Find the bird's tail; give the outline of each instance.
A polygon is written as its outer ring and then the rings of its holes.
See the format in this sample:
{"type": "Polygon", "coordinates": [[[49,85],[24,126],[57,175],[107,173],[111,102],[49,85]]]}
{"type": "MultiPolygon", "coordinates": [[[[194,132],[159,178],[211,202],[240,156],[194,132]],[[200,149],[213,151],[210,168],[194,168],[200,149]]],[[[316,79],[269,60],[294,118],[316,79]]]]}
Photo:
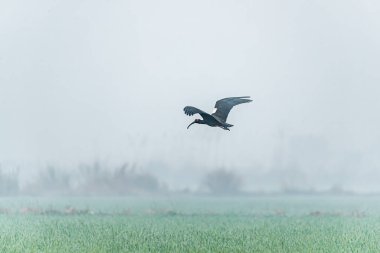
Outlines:
{"type": "Polygon", "coordinates": [[[234,125],[226,123],[226,126],[229,127],[233,127],[234,125]]]}

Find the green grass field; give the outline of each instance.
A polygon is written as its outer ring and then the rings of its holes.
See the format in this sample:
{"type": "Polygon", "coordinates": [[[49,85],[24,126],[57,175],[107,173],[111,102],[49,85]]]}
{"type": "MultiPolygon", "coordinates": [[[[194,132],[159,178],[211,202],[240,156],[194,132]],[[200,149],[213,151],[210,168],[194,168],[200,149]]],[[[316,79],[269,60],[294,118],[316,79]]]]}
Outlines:
{"type": "Polygon", "coordinates": [[[337,197],[295,196],[293,197],[252,197],[222,198],[200,197],[120,198],[0,198],[0,252],[215,252],[380,252],[380,202],[378,197],[337,197]]]}

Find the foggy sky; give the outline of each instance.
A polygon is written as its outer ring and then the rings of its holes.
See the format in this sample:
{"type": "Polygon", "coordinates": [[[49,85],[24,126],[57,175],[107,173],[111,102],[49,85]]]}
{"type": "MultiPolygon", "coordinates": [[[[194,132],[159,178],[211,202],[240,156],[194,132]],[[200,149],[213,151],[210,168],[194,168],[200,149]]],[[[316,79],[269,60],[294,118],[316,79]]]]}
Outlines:
{"type": "Polygon", "coordinates": [[[234,1],[230,0],[160,1],[61,1],[55,0],[19,1],[1,1],[0,7],[0,162],[5,168],[19,167],[25,173],[50,163],[68,166],[97,159],[113,163],[128,161],[163,177],[169,183],[177,186],[192,185],[207,171],[221,167],[234,170],[245,178],[249,188],[275,187],[281,184],[302,184],[322,187],[336,184],[351,189],[362,191],[380,190],[380,122],[379,118],[380,76],[380,3],[374,0],[354,1],[333,0],[329,1],[234,1]],[[182,114],[183,106],[190,105],[211,112],[216,100],[224,97],[251,95],[254,103],[241,105],[231,111],[228,122],[235,125],[230,132],[219,129],[195,125],[187,131],[186,126],[194,119],[182,114]]]}

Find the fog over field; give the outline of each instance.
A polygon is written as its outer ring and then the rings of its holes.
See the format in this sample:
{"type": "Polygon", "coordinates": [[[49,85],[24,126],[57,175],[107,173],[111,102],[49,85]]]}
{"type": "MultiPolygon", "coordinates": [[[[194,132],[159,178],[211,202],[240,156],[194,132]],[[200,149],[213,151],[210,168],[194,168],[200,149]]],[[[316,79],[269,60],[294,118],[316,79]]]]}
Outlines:
{"type": "MultiPolygon", "coordinates": [[[[200,189],[211,172],[222,171],[235,178],[243,191],[282,191],[336,190],[364,193],[380,192],[380,70],[380,2],[374,0],[352,1],[335,0],[327,1],[276,0],[262,1],[203,0],[185,1],[164,0],[121,1],[92,0],[74,1],[45,0],[27,1],[0,1],[0,164],[3,175],[15,173],[22,187],[32,184],[34,178],[43,178],[48,167],[75,176],[69,183],[75,188],[88,177],[88,171],[96,171],[96,164],[102,164],[102,170],[119,171],[125,176],[169,190],[200,189]],[[250,95],[254,102],[241,105],[231,111],[228,122],[234,125],[230,132],[202,125],[186,126],[194,120],[183,113],[183,107],[189,104],[211,113],[217,98],[250,95]],[[125,170],[121,169],[124,162],[128,164],[125,170]]],[[[94,179],[83,184],[89,192],[99,182],[94,179]]],[[[64,182],[67,175],[53,174],[64,182]]],[[[119,178],[116,174],[109,177],[110,181],[119,178]]]]}

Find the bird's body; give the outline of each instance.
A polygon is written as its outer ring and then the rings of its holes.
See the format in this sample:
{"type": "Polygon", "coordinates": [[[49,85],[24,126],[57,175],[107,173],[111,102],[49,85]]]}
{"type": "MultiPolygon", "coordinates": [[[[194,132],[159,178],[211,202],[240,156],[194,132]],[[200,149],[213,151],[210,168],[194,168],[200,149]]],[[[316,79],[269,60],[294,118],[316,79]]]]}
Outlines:
{"type": "Polygon", "coordinates": [[[197,123],[198,124],[205,124],[212,127],[220,127],[225,130],[231,130],[228,128],[234,126],[227,123],[227,118],[230,111],[233,107],[239,104],[243,103],[247,103],[252,101],[248,95],[243,97],[232,97],[221,99],[216,102],[214,110],[212,114],[207,113],[195,107],[191,106],[186,106],[184,109],[185,114],[189,116],[196,114],[200,114],[203,120],[199,119],[194,120],[188,127],[189,128],[193,124],[197,123]]]}

